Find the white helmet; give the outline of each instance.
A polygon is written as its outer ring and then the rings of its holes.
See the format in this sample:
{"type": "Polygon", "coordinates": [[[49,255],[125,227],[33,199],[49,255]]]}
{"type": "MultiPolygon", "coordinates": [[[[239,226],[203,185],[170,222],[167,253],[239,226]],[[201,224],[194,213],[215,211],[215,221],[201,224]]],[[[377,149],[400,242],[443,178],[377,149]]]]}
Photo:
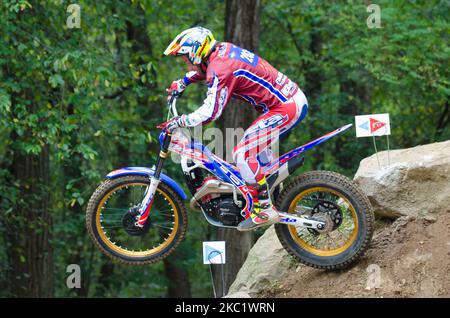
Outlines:
{"type": "Polygon", "coordinates": [[[178,56],[182,55],[186,55],[191,63],[195,65],[201,64],[204,60],[210,53],[214,47],[216,43],[216,41],[211,31],[205,28],[201,27],[195,27],[185,30],[177,35],[164,52],[164,55],[174,55],[178,56]]]}

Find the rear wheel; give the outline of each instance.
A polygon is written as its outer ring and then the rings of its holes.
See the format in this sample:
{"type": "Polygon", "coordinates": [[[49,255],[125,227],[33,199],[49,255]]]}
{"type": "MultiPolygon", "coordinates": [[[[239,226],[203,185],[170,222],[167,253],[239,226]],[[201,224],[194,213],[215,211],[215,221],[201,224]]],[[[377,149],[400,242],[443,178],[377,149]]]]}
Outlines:
{"type": "Polygon", "coordinates": [[[325,171],[312,171],[296,177],[282,192],[277,202],[278,209],[300,216],[320,220],[326,223],[325,228],[320,231],[291,225],[279,224],[275,225],[277,235],[284,248],[301,262],[309,266],[324,269],[341,269],[356,261],[364,252],[368,248],[373,234],[374,222],[373,210],[368,199],[353,181],[344,176],[337,173],[325,171]]]}
{"type": "Polygon", "coordinates": [[[139,205],[150,182],[149,178],[145,176],[130,175],[104,181],[96,190],[89,201],[86,214],[86,225],[91,238],[100,250],[108,256],[123,263],[134,265],[142,265],[157,262],[172,253],[184,237],[187,225],[187,214],[181,198],[170,188],[162,182],[158,186],[147,222],[143,228],[134,226],[138,213],[139,205]]]}

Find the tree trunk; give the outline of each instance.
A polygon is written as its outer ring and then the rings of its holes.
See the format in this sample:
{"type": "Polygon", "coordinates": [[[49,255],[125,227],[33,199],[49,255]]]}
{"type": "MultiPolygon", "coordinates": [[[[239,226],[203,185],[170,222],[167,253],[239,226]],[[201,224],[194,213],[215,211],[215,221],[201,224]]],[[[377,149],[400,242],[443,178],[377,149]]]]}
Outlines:
{"type": "Polygon", "coordinates": [[[115,269],[114,262],[113,264],[109,258],[103,262],[100,268],[100,272],[98,278],[95,291],[96,294],[95,297],[107,297],[111,287],[112,280],[114,273],[114,267],[115,269]]]}
{"type": "Polygon", "coordinates": [[[438,141],[439,137],[441,137],[446,127],[448,128],[448,127],[450,123],[450,105],[448,101],[446,101],[442,113],[439,118],[436,129],[434,138],[434,142],[438,141]]]}
{"type": "Polygon", "coordinates": [[[167,298],[191,298],[191,287],[190,282],[187,271],[180,262],[182,258],[181,253],[176,251],[169,257],[164,259],[164,270],[168,281],[167,298]]]}
{"type": "MultiPolygon", "coordinates": [[[[13,297],[53,297],[53,256],[51,244],[51,233],[52,219],[49,210],[50,195],[49,186],[49,146],[45,144],[38,155],[25,154],[19,150],[15,150],[11,170],[18,188],[18,194],[16,203],[14,207],[14,214],[8,223],[6,237],[8,244],[7,252],[10,263],[9,282],[13,297]]],[[[13,141],[17,141],[17,136],[13,134],[13,141]]]]}
{"type": "MultiPolygon", "coordinates": [[[[259,25],[261,4],[260,0],[226,0],[225,25],[225,40],[256,53],[258,48],[259,38],[259,25]]],[[[232,229],[218,228],[217,240],[224,240],[226,243],[226,253],[227,259],[224,268],[224,290],[226,294],[247,257],[248,253],[254,242],[253,233],[242,233],[232,229]]],[[[226,129],[229,128],[233,129],[240,128],[246,129],[256,118],[257,114],[252,107],[244,103],[232,100],[227,106],[226,110],[222,115],[219,125],[224,136],[226,136],[226,129]]],[[[215,274],[215,284],[219,297],[221,294],[222,279],[220,271],[216,267],[215,274]]],[[[230,140],[227,138],[225,144],[225,152],[230,154],[238,140],[230,140]]]]}

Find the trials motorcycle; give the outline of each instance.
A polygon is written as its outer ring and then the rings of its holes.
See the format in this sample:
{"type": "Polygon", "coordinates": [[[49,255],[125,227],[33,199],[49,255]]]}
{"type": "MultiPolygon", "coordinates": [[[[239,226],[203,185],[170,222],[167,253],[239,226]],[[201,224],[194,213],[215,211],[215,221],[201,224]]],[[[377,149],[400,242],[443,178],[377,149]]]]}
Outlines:
{"type": "MultiPolygon", "coordinates": [[[[239,223],[250,216],[253,203],[252,196],[237,168],[214,154],[205,146],[181,130],[177,129],[172,133],[162,130],[159,137],[160,151],[154,167],[126,167],[110,172],[92,195],[88,203],[86,214],[87,229],[96,246],[106,255],[120,262],[133,265],[144,265],[162,260],[175,250],[185,236],[187,225],[187,209],[185,203],[187,196],[181,187],[171,178],[162,172],[163,165],[170,152],[178,154],[187,185],[192,197],[189,202],[191,210],[200,211],[209,223],[217,227],[236,228],[239,223]]],[[[369,200],[352,180],[336,172],[322,171],[309,171],[294,177],[288,177],[305,162],[302,153],[350,128],[353,124],[348,124],[310,142],[292,150],[268,163],[262,168],[270,188],[271,199],[280,212],[280,222],[274,225],[277,237],[285,249],[300,262],[312,267],[324,269],[341,269],[356,261],[368,247],[374,230],[374,214],[369,200]]],[[[168,102],[168,119],[178,115],[176,106],[177,96],[172,96],[168,102]]]]}

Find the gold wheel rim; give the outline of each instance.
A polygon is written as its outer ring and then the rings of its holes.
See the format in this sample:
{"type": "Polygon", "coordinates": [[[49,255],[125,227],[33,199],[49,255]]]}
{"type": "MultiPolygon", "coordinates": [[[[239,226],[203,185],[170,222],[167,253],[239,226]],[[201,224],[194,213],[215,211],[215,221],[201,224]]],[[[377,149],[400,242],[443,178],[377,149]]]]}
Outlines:
{"type": "Polygon", "coordinates": [[[354,225],[353,231],[351,233],[349,237],[343,245],[333,249],[322,250],[311,245],[307,242],[301,238],[295,226],[291,225],[288,226],[290,235],[296,243],[308,252],[313,254],[317,256],[322,256],[326,257],[335,256],[342,253],[350,247],[355,241],[357,237],[358,231],[358,217],[356,213],[355,209],[348,199],[344,197],[338,192],[332,189],[321,187],[315,187],[306,190],[298,194],[291,203],[288,209],[288,213],[292,214],[296,213],[296,208],[299,202],[304,198],[311,193],[316,192],[323,192],[330,193],[335,195],[341,199],[348,205],[348,209],[351,213],[351,217],[354,225]]]}
{"type": "MultiPolygon", "coordinates": [[[[172,230],[168,238],[158,246],[148,250],[144,251],[131,251],[116,245],[108,238],[102,228],[101,221],[101,210],[103,206],[111,194],[125,187],[137,185],[149,186],[144,183],[128,183],[114,188],[107,193],[102,199],[96,210],[96,228],[102,242],[106,244],[110,249],[119,254],[131,257],[146,257],[154,255],[160,252],[167,247],[173,242],[178,231],[179,223],[179,219],[176,206],[171,198],[165,193],[159,189],[156,191],[161,194],[166,198],[173,209],[174,219],[174,225],[172,230]]],[[[151,211],[149,216],[151,216],[151,211]]]]}

